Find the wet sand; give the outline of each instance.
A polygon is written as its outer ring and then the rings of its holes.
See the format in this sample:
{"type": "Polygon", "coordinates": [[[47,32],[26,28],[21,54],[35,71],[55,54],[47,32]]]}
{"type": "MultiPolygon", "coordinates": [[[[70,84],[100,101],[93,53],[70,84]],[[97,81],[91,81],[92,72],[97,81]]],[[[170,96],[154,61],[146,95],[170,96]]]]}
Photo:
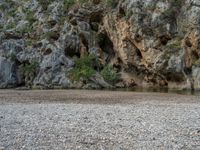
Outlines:
{"type": "Polygon", "coordinates": [[[71,103],[92,104],[124,104],[122,105],[128,104],[132,104],[147,101],[145,102],[157,101],[165,103],[172,103],[170,102],[177,103],[193,103],[200,102],[200,96],[196,96],[180,94],[159,93],[147,92],[134,92],[128,91],[130,92],[122,91],[113,91],[91,90],[0,90],[0,104],[17,103],[35,103],[33,104],[40,103],[71,103]]]}

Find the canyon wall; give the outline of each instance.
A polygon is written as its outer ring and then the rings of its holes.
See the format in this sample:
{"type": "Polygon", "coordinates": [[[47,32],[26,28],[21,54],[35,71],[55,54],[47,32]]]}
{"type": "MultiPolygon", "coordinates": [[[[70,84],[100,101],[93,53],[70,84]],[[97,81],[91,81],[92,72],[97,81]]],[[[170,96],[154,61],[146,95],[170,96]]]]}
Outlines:
{"type": "Polygon", "coordinates": [[[200,0],[121,0],[117,1],[113,0],[108,1],[94,0],[82,2],[70,0],[0,0],[0,88],[6,88],[23,86],[49,88],[54,88],[58,87],[67,88],[109,88],[116,87],[120,88],[140,86],[145,87],[163,87],[200,90],[200,0]],[[76,60],[85,56],[85,54],[92,54],[97,58],[100,64],[99,66],[94,66],[95,74],[87,79],[73,80],[68,74],[76,65],[76,60]],[[108,64],[113,65],[113,70],[119,75],[119,79],[113,83],[109,82],[102,76],[101,71],[103,67],[108,64]]]}

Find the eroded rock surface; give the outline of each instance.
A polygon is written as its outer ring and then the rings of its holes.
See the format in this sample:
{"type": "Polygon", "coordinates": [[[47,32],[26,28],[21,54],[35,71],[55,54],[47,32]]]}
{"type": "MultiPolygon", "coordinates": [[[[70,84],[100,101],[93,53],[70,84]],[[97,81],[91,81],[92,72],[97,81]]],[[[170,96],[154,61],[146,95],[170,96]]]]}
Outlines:
{"type": "Polygon", "coordinates": [[[170,0],[166,1],[158,0],[126,0],[112,1],[112,5],[100,0],[87,1],[84,4],[77,2],[69,6],[64,0],[40,1],[42,0],[26,1],[21,0],[17,1],[12,0],[8,1],[3,0],[0,4],[0,49],[1,63],[0,68],[1,72],[0,87],[3,88],[12,86],[16,87],[21,85],[36,86],[51,88],[58,86],[66,88],[106,88],[111,87],[154,86],[196,89],[200,89],[199,81],[200,71],[200,2],[197,0],[170,0]],[[101,76],[99,68],[96,68],[96,75],[88,81],[74,82],[67,74],[74,66],[74,57],[78,58],[83,57],[86,53],[93,54],[100,60],[101,66],[108,64],[113,65],[115,70],[122,76],[118,83],[111,85],[104,80],[101,76]],[[21,66],[27,66],[29,72],[21,72],[21,66]]]}

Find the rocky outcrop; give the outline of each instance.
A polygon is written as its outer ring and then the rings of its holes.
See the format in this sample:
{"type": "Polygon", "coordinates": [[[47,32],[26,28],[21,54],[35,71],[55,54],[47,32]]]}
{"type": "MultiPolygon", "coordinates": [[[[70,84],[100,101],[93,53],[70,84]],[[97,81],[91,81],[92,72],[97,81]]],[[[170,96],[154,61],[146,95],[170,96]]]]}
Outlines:
{"type": "Polygon", "coordinates": [[[118,4],[117,12],[107,14],[104,18],[104,27],[114,44],[114,50],[117,55],[114,62],[120,59],[123,73],[125,72],[129,74],[135,81],[137,85],[146,86],[148,85],[153,86],[157,85],[162,86],[188,88],[193,89],[198,79],[194,81],[192,74],[192,66],[194,66],[194,62],[199,60],[199,34],[198,30],[199,26],[199,16],[196,14],[200,12],[200,8],[195,1],[153,1],[126,0],[118,4]]]}
{"type": "Polygon", "coordinates": [[[198,14],[200,13],[200,3],[196,0],[171,0],[167,1],[157,0],[125,0],[104,2],[100,0],[88,1],[84,3],[79,2],[69,3],[63,0],[41,1],[42,0],[26,1],[6,1],[2,0],[0,7],[0,54],[1,58],[0,63],[0,88],[21,86],[26,85],[31,87],[34,86],[49,88],[60,86],[64,88],[106,88],[119,87],[148,86],[199,89],[200,49],[200,18],[198,14]],[[99,60],[100,64],[94,68],[96,72],[93,77],[88,80],[73,81],[67,74],[74,68],[76,59],[84,56],[86,54],[93,54],[99,60]],[[112,65],[115,71],[120,75],[120,79],[112,85],[103,78],[100,72],[106,64],[112,65]]]}
{"type": "Polygon", "coordinates": [[[15,68],[15,64],[6,59],[2,57],[0,57],[0,87],[4,88],[13,87],[17,85],[17,76],[15,68]]]}

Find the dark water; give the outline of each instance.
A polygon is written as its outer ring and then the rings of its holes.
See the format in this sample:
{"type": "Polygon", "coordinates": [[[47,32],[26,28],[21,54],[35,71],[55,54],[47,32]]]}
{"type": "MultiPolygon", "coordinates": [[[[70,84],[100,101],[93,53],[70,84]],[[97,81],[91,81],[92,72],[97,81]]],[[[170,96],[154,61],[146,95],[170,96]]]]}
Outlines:
{"type": "Polygon", "coordinates": [[[191,90],[183,89],[185,90],[177,89],[161,88],[148,88],[136,87],[134,88],[128,88],[120,89],[116,89],[116,91],[127,91],[142,92],[148,92],[163,93],[171,93],[178,94],[187,95],[191,95],[200,96],[200,91],[191,90]]]}

